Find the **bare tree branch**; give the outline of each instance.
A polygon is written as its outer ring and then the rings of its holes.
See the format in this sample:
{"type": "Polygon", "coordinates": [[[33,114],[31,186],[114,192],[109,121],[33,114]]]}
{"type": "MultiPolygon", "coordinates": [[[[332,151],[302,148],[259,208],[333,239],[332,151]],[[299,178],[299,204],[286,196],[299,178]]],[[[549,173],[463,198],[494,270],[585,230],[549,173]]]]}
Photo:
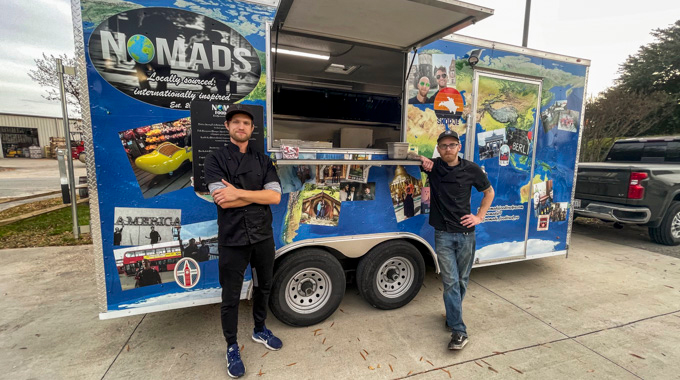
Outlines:
{"type": "MultiPolygon", "coordinates": [[[[76,59],[63,54],[58,56],[50,55],[43,53],[41,58],[35,59],[36,69],[28,71],[28,76],[42,87],[46,87],[46,95],[42,95],[46,100],[59,102],[61,100],[59,90],[59,82],[57,72],[55,58],[62,58],[62,65],[76,67],[76,59]]],[[[81,73],[76,72],[76,76],[64,75],[64,83],[69,113],[70,116],[80,117],[81,113],[80,104],[80,97],[79,82],[81,73]]]]}

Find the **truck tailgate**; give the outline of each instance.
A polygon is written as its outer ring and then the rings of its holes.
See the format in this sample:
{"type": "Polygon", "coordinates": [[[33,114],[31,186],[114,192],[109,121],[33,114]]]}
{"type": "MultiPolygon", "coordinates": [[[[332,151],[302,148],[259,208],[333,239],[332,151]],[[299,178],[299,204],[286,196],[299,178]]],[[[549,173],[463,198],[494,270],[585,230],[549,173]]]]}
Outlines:
{"type": "Polygon", "coordinates": [[[628,190],[630,179],[630,168],[627,164],[619,167],[615,164],[598,165],[596,164],[580,164],[578,170],[576,193],[576,198],[591,196],[614,198],[627,198],[628,190]]]}

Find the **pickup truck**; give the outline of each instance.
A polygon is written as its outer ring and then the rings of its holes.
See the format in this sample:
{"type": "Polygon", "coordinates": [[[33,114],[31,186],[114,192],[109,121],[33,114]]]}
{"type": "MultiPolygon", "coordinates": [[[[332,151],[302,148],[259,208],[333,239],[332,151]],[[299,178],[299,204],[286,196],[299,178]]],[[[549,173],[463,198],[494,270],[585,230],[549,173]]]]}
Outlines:
{"type": "Polygon", "coordinates": [[[590,217],[620,224],[635,224],[648,227],[650,238],[657,243],[667,245],[680,245],[680,136],[670,137],[636,138],[619,140],[614,143],[603,163],[579,163],[578,168],[577,181],[573,209],[576,216],[590,217]]]}

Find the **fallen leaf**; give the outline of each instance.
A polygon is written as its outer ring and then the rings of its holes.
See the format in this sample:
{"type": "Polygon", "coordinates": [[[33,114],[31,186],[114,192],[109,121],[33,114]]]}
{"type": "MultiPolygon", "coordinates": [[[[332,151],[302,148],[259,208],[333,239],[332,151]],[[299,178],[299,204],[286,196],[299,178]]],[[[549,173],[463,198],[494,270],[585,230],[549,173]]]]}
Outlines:
{"type": "Polygon", "coordinates": [[[510,368],[519,373],[519,374],[523,374],[523,372],[511,366],[508,367],[510,368]]]}
{"type": "Polygon", "coordinates": [[[129,343],[126,347],[126,349],[129,353],[130,348],[129,343]]]}
{"type": "Polygon", "coordinates": [[[381,365],[379,364],[378,363],[377,368],[381,368],[381,365]]]}
{"type": "Polygon", "coordinates": [[[490,364],[482,359],[480,359],[482,362],[489,366],[492,366],[490,364]]]}
{"type": "Polygon", "coordinates": [[[641,356],[631,353],[630,354],[630,355],[640,359],[643,359],[644,361],[645,358],[641,356]]]}
{"type": "Polygon", "coordinates": [[[449,371],[445,369],[441,368],[441,370],[448,374],[449,378],[452,378],[450,371],[449,371]]]}
{"type": "Polygon", "coordinates": [[[489,366],[488,369],[496,373],[498,373],[498,371],[494,369],[494,368],[489,366]]]}
{"type": "Polygon", "coordinates": [[[425,283],[424,282],[422,285],[425,289],[426,287],[425,283]]]}
{"type": "Polygon", "coordinates": [[[420,361],[422,362],[423,361],[423,357],[421,356],[419,360],[420,361]]]}
{"type": "Polygon", "coordinates": [[[405,376],[407,376],[411,375],[413,371],[409,371],[407,375],[405,376]]]}
{"type": "Polygon", "coordinates": [[[363,350],[363,351],[368,357],[369,353],[364,349],[363,350]]]}
{"type": "Polygon", "coordinates": [[[388,354],[391,356],[396,359],[397,359],[397,357],[391,354],[388,354]]]}
{"type": "Polygon", "coordinates": [[[262,372],[262,370],[261,368],[257,375],[260,376],[264,375],[266,373],[262,372]]]}
{"type": "Polygon", "coordinates": [[[262,358],[263,358],[270,352],[268,351],[264,353],[261,357],[262,358]]]}
{"type": "Polygon", "coordinates": [[[483,366],[476,361],[475,360],[475,364],[478,365],[478,366],[483,368],[483,366]]]}
{"type": "Polygon", "coordinates": [[[293,366],[297,364],[296,362],[292,363],[286,365],[288,366],[293,366]]]}
{"type": "Polygon", "coordinates": [[[369,366],[367,367],[371,370],[374,370],[375,368],[371,366],[369,366]]]}
{"type": "Polygon", "coordinates": [[[325,344],[326,338],[324,338],[322,342],[322,344],[325,344]]]}
{"type": "Polygon", "coordinates": [[[315,329],[317,330],[313,330],[314,336],[317,336],[317,333],[323,329],[315,329]]]}
{"type": "Polygon", "coordinates": [[[595,371],[594,370],[592,369],[587,372],[591,373],[595,371]]]}
{"type": "Polygon", "coordinates": [[[333,346],[329,346],[325,351],[326,351],[330,350],[333,346]]]}
{"type": "Polygon", "coordinates": [[[333,322],[330,326],[331,329],[333,327],[335,322],[333,322]]]}
{"type": "Polygon", "coordinates": [[[240,349],[241,354],[244,350],[244,345],[242,345],[240,349]]]}
{"type": "Polygon", "coordinates": [[[394,373],[393,368],[391,365],[391,364],[389,364],[389,367],[392,373],[393,371],[394,373]]]}
{"type": "Polygon", "coordinates": [[[343,313],[345,313],[343,309],[341,308],[339,308],[339,312],[340,311],[343,313]]]}
{"type": "Polygon", "coordinates": [[[357,340],[360,341],[360,340],[357,336],[357,340]]]}
{"type": "Polygon", "coordinates": [[[674,289],[674,287],[668,285],[664,285],[664,286],[669,288],[674,289]]]}
{"type": "Polygon", "coordinates": [[[430,364],[430,365],[434,367],[434,365],[431,361],[427,360],[425,361],[430,364]]]}
{"type": "Polygon", "coordinates": [[[363,353],[361,351],[360,353],[361,357],[366,361],[366,359],[363,353]]]}

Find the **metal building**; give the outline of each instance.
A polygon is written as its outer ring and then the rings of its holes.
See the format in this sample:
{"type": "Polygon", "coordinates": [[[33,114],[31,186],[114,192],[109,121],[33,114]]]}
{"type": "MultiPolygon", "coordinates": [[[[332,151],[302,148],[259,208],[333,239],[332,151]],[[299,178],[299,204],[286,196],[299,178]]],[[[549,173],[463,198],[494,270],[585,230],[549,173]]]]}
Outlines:
{"type": "MultiPolygon", "coordinates": [[[[50,137],[64,137],[64,132],[62,122],[62,118],[27,115],[0,113],[0,144],[2,149],[0,149],[0,158],[4,158],[8,149],[19,148],[26,148],[30,146],[38,146],[43,149],[50,146],[50,137]]],[[[69,120],[70,128],[72,132],[80,131],[80,127],[82,123],[80,120],[69,120]]],[[[78,138],[72,134],[72,138],[78,138]]]]}

